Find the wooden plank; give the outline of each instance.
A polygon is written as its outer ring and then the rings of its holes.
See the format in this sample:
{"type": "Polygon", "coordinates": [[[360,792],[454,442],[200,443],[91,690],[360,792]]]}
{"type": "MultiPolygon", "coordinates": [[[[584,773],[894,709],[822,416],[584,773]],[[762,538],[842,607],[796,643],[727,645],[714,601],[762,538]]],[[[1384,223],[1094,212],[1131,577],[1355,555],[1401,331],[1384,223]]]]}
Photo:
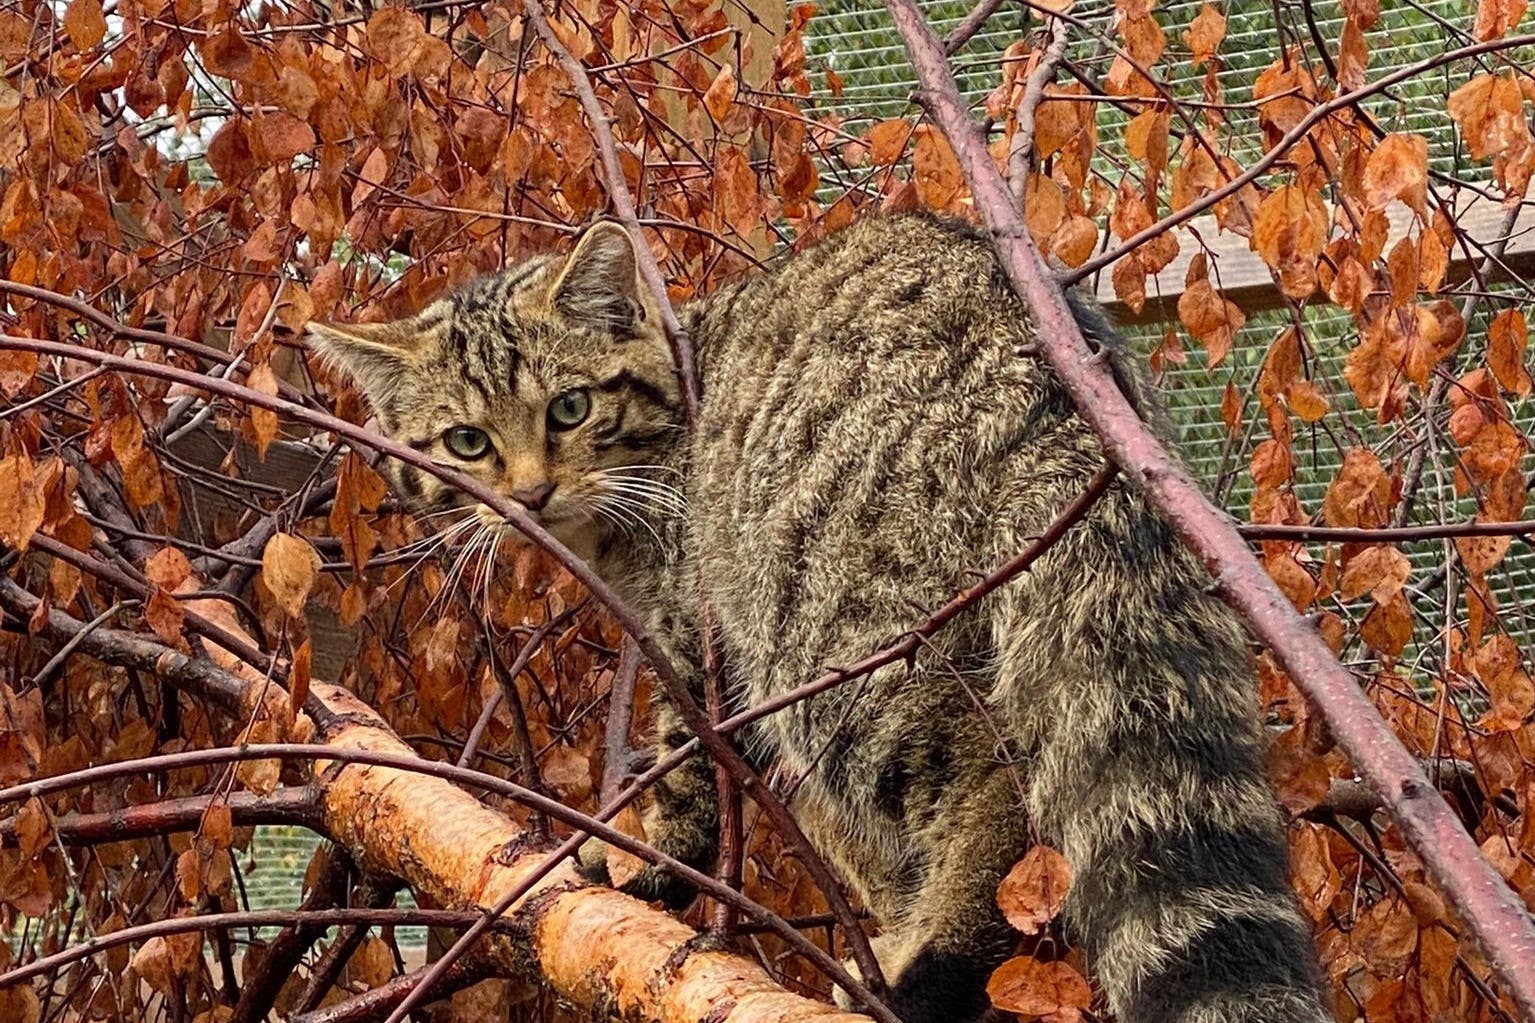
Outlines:
{"type": "MultiPolygon", "coordinates": [[[[1268,268],[1251,248],[1247,238],[1219,229],[1213,216],[1200,216],[1175,231],[1180,254],[1158,274],[1147,278],[1147,302],[1137,315],[1115,296],[1107,269],[1096,276],[1096,296],[1117,322],[1126,325],[1144,325],[1177,320],[1176,307],[1192,257],[1206,245],[1212,280],[1218,280],[1222,293],[1248,315],[1285,305],[1285,298],[1275,285],[1268,268]]],[[[1506,212],[1500,204],[1463,189],[1455,205],[1455,223],[1473,240],[1471,259],[1459,245],[1452,252],[1443,288],[1469,279],[1471,266],[1480,265],[1486,252],[1502,237],[1506,212]]],[[[1509,237],[1502,268],[1490,276],[1492,280],[1509,280],[1511,273],[1524,280],[1535,276],[1535,205],[1522,205],[1509,237]]],[[[1399,201],[1386,209],[1391,226],[1385,251],[1408,232],[1415,214],[1399,201]]]]}

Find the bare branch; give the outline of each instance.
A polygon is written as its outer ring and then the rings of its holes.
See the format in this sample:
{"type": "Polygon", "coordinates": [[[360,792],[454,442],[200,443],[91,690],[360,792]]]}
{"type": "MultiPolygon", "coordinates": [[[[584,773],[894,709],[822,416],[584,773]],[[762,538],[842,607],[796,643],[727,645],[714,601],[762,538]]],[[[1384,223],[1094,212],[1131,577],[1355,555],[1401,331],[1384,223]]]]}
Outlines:
{"type": "MultiPolygon", "coordinates": [[[[1535,1016],[1535,928],[1525,907],[1481,855],[1460,822],[1354,680],[1258,564],[1228,516],[1213,507],[1130,405],[1101,361],[1094,359],[1058,284],[1049,273],[1011,201],[1011,195],[969,119],[940,47],[913,0],[886,0],[920,78],[926,109],[952,143],[1009,281],[1033,313],[1041,350],[1113,457],[1211,571],[1221,597],[1240,613],[1328,723],[1333,735],[1374,790],[1414,851],[1479,939],[1490,963],[1524,1011],[1535,1016]]],[[[1461,57],[1495,48],[1491,43],[1458,52],[1461,57]]]]}

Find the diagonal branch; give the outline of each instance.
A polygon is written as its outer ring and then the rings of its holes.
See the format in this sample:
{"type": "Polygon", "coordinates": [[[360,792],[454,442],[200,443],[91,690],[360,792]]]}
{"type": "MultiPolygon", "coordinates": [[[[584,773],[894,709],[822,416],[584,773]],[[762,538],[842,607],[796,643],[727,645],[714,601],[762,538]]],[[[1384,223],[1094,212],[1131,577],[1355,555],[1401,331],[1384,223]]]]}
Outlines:
{"type": "Polygon", "coordinates": [[[1338,742],[1377,795],[1403,835],[1481,943],[1490,964],[1525,1013],[1535,1017],[1535,928],[1525,907],[1482,856],[1460,822],[1348,672],[1336,660],[1313,628],[1301,618],[1255,559],[1229,516],[1212,506],[1180,464],[1148,428],[1119,389],[1107,365],[1093,356],[1057,282],[1050,275],[1011,201],[1010,193],[965,110],[944,54],[914,0],[886,0],[918,75],[927,112],[950,140],[1011,285],[1033,313],[1040,348],[1115,461],[1136,480],[1149,501],[1205,563],[1222,598],[1239,612],[1325,719],[1338,742]]]}

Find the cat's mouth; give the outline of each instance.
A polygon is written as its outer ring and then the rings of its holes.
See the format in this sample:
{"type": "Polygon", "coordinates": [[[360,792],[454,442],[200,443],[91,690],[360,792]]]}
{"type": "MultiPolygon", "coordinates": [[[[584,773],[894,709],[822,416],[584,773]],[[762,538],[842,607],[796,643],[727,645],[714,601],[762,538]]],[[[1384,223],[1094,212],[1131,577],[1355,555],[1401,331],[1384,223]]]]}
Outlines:
{"type": "MultiPolygon", "coordinates": [[[[514,502],[527,518],[567,546],[572,545],[590,531],[592,523],[590,517],[575,509],[551,503],[540,509],[529,508],[519,502],[514,502]]],[[[508,541],[525,544],[532,542],[521,530],[498,512],[484,505],[477,505],[476,513],[484,525],[502,534],[508,541]]]]}

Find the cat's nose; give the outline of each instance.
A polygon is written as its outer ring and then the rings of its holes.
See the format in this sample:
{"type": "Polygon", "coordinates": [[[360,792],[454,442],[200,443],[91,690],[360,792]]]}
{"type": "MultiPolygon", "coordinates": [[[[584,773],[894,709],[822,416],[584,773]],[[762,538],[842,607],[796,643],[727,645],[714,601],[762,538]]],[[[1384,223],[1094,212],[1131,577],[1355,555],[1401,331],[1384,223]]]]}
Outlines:
{"type": "Polygon", "coordinates": [[[556,488],[555,484],[551,482],[544,482],[514,490],[509,495],[529,510],[537,511],[543,508],[556,488]]]}

